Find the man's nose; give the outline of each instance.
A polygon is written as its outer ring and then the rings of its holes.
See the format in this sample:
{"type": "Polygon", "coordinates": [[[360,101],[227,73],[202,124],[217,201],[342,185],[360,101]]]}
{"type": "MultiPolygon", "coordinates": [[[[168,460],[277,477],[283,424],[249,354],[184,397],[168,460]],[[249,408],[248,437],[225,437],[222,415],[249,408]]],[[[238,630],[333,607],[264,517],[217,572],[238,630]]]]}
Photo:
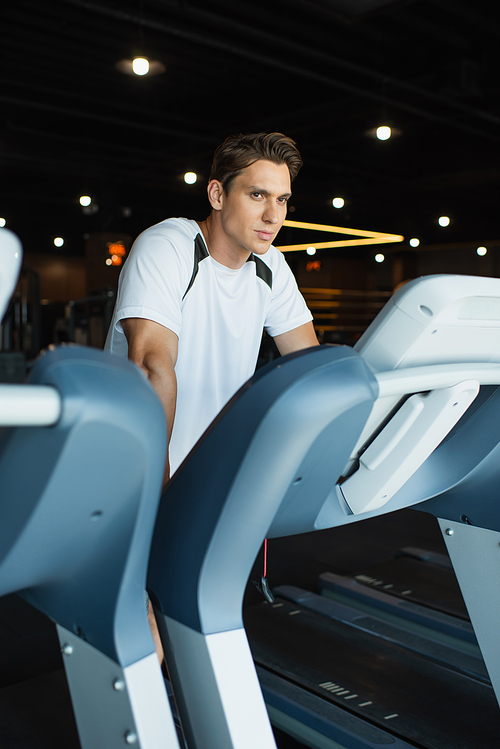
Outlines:
{"type": "Polygon", "coordinates": [[[265,222],[276,224],[279,220],[279,208],[274,202],[266,204],[264,213],[263,218],[265,222]]]}

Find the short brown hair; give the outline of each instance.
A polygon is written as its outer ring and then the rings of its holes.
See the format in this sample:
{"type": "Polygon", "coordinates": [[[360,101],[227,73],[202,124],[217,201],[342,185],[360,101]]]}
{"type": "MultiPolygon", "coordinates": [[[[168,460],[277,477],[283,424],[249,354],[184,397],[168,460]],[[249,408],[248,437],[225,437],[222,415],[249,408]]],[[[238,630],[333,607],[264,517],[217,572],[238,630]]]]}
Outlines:
{"type": "Polygon", "coordinates": [[[214,156],[210,173],[209,181],[216,179],[221,183],[224,190],[227,194],[234,180],[242,170],[259,160],[268,160],[279,165],[286,164],[289,170],[292,182],[297,175],[302,165],[302,159],[294,141],[281,133],[273,132],[274,133],[241,134],[230,136],[216,149],[214,156]]]}

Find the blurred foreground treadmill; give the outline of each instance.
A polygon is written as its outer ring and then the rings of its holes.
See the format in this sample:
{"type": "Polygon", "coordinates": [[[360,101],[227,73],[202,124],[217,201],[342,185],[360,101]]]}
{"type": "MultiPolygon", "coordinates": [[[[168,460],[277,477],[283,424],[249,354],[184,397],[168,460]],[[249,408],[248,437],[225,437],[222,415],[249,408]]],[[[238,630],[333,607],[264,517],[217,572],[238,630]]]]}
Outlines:
{"type": "MultiPolygon", "coordinates": [[[[26,385],[0,384],[0,596],[16,593],[55,622],[68,684],[54,672],[0,688],[0,747],[7,749],[50,747],[93,749],[120,749],[127,744],[146,749],[178,749],[179,743],[144,607],[144,593],[149,547],[158,505],[166,445],[166,426],[162,407],[152,387],[135,365],[91,348],[72,346],[51,349],[39,358],[26,385]],[[68,688],[75,717],[72,721],[68,688]]],[[[21,243],[12,232],[0,228],[0,320],[17,281],[22,255],[21,243]]]]}
{"type": "MultiPolygon", "coordinates": [[[[191,747],[274,747],[260,704],[241,621],[241,603],[246,580],[263,539],[338,526],[412,506],[437,515],[493,686],[458,661],[454,666],[378,635],[384,650],[369,674],[366,666],[374,635],[353,624],[349,611],[333,626],[326,616],[303,611],[282,601],[247,612],[246,621],[257,663],[266,664],[259,674],[273,721],[299,736],[306,746],[409,746],[462,747],[462,739],[487,724],[487,734],[475,736],[475,745],[486,746],[500,731],[493,691],[500,694],[500,644],[495,634],[500,603],[500,589],[493,571],[500,553],[500,531],[495,487],[500,479],[500,280],[444,275],[420,279],[400,289],[346,359],[356,354],[370,367],[374,378],[355,376],[341,365],[325,377],[319,392],[312,377],[300,387],[283,387],[290,361],[283,359],[282,371],[266,381],[275,395],[265,403],[259,390],[223,414],[174,476],[163,497],[155,532],[148,580],[155,602],[176,694],[191,747]],[[350,376],[352,401],[371,411],[357,437],[344,393],[350,376]],[[419,730],[425,723],[436,726],[436,739],[419,730]],[[406,693],[407,707],[395,709],[395,697],[406,693]],[[413,736],[401,728],[400,714],[406,715],[413,736]],[[454,733],[447,730],[444,705],[448,706],[454,733]],[[311,662],[314,677],[304,684],[304,672],[311,662]],[[318,644],[317,655],[308,657],[305,648],[318,644]],[[261,656],[265,645],[272,658],[261,656]],[[354,655],[354,640],[362,648],[354,655]],[[338,466],[347,451],[346,465],[338,466]],[[205,737],[195,735],[199,725],[205,737]]],[[[294,359],[327,356],[324,347],[294,359]]]]}

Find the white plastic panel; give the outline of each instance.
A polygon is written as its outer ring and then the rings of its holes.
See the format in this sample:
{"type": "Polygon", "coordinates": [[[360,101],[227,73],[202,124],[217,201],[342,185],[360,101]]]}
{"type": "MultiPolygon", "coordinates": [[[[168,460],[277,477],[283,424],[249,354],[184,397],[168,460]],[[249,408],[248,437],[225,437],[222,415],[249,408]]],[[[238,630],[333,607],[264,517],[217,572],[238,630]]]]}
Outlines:
{"type": "MultiPolygon", "coordinates": [[[[375,402],[369,417],[357,442],[351,454],[351,461],[356,460],[364,445],[369,443],[373,435],[379,430],[380,426],[391,412],[395,409],[402,398],[410,394],[429,391],[435,389],[449,387],[466,380],[476,380],[482,385],[500,385],[500,364],[492,363],[472,363],[468,364],[443,364],[392,370],[375,374],[379,387],[379,396],[375,402]]],[[[348,474],[350,470],[345,470],[344,475],[348,474]]]]}
{"type": "Polygon", "coordinates": [[[16,286],[20,271],[22,262],[22,246],[17,236],[7,229],[0,227],[0,324],[2,320],[12,295],[16,286]]]}
{"type": "Polygon", "coordinates": [[[468,380],[452,387],[433,390],[427,394],[417,393],[404,402],[392,418],[360,457],[358,470],[343,482],[340,489],[344,498],[354,515],[376,510],[386,504],[422,464],[449,432],[465,412],[479,392],[479,381],[468,380]]]}
{"type": "Polygon", "coordinates": [[[160,631],[164,645],[168,668],[183,727],[190,749],[277,749],[244,628],[207,635],[196,631],[160,613],[158,617],[160,631]]]}
{"type": "Polygon", "coordinates": [[[454,275],[435,275],[417,279],[405,285],[395,294],[354,347],[377,372],[403,367],[454,362],[487,362],[500,361],[500,279],[454,275]]]}
{"type": "Polygon", "coordinates": [[[352,451],[343,475],[348,475],[360,452],[396,407],[403,396],[440,387],[446,387],[468,379],[477,379],[482,384],[500,384],[495,365],[500,366],[500,278],[453,275],[434,275],[416,279],[402,286],[388,302],[354,347],[377,375],[380,387],[380,393],[358,442],[352,451]],[[484,371],[478,373],[473,370],[475,364],[484,371]],[[452,373],[454,364],[457,368],[456,377],[452,373]],[[488,366],[496,370],[488,372],[488,366]]]}

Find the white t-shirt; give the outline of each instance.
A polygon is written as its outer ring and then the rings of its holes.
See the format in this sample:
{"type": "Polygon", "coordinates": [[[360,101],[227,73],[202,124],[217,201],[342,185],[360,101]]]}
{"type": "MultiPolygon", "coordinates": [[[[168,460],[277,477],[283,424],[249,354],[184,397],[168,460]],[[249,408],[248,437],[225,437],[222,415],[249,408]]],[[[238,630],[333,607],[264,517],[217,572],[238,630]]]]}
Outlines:
{"type": "Polygon", "coordinates": [[[174,472],[214,418],[232,396],[254,372],[261,343],[263,327],[273,337],[302,325],[312,319],[294,278],[281,252],[272,246],[263,256],[252,255],[242,268],[234,270],[221,265],[209,255],[198,224],[194,221],[172,217],[144,231],[135,242],[120,275],[117,300],[105,347],[108,351],[127,357],[128,346],[120,321],[132,317],[150,319],[172,330],[179,338],[178,360],[175,367],[178,387],[176,413],[169,451],[171,472],[174,472]]]}

